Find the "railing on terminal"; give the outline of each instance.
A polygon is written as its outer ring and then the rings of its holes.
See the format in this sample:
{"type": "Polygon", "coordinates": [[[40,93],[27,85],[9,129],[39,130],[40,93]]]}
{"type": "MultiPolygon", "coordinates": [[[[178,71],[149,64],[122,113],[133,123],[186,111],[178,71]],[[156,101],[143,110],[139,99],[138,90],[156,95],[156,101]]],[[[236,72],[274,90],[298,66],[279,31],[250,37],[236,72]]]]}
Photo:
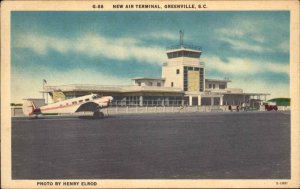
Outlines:
{"type": "MultiPolygon", "coordinates": [[[[205,63],[204,62],[200,62],[196,64],[199,64],[196,66],[204,67],[205,65],[205,63]]],[[[164,66],[168,66],[168,62],[164,62],[163,65],[164,66]]],[[[178,65],[182,65],[182,63],[180,62],[178,62],[178,65]]],[[[172,66],[173,65],[176,63],[172,62],[172,66]]],[[[196,63],[190,63],[188,64],[193,64],[193,65],[196,63]]]]}
{"type": "Polygon", "coordinates": [[[202,47],[197,45],[188,44],[185,44],[181,45],[173,45],[166,48],[166,50],[170,50],[181,49],[190,49],[200,51],[202,51],[202,47]]]}
{"type": "Polygon", "coordinates": [[[158,106],[165,106],[176,107],[189,104],[188,103],[188,102],[184,100],[171,100],[167,101],[157,100],[143,100],[142,104],[139,100],[113,100],[110,105],[111,106],[147,106],[151,107],[158,106]]]}

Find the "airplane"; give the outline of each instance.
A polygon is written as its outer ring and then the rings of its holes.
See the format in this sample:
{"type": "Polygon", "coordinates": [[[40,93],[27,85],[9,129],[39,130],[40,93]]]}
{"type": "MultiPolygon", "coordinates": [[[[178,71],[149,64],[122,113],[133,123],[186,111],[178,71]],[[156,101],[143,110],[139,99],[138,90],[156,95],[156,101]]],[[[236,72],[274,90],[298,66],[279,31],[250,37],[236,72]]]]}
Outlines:
{"type": "Polygon", "coordinates": [[[23,113],[28,116],[33,116],[37,117],[38,115],[53,114],[62,114],[60,113],[71,114],[77,112],[93,112],[93,116],[97,118],[103,118],[104,114],[100,110],[104,108],[107,108],[113,99],[113,97],[109,96],[101,96],[97,94],[89,94],[91,95],[87,95],[75,98],[65,100],[50,104],[44,105],[39,107],[35,104],[33,100],[27,99],[26,98],[22,108],[23,109],[23,113]]]}

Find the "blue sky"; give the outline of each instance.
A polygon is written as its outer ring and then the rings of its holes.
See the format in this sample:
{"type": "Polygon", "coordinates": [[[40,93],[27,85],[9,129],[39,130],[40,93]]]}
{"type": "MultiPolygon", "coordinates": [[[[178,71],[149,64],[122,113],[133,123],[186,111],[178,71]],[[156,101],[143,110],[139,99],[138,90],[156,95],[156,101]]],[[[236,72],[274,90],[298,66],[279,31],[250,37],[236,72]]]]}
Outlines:
{"type": "Polygon", "coordinates": [[[38,92],[42,89],[42,80],[46,79],[49,85],[78,84],[121,85],[133,84],[130,78],[143,76],[152,77],[161,77],[161,63],[166,62],[165,47],[179,43],[179,30],[184,30],[184,42],[188,44],[201,45],[203,50],[201,60],[206,66],[206,77],[220,79],[228,76],[232,81],[228,87],[235,88],[243,88],[245,92],[262,92],[271,93],[273,97],[289,97],[289,27],[290,15],[288,11],[198,11],[190,12],[186,11],[136,12],[115,12],[106,11],[74,12],[40,11],[28,12],[12,12],[11,17],[11,76],[12,102],[20,102],[23,98],[43,96],[38,92]]]}

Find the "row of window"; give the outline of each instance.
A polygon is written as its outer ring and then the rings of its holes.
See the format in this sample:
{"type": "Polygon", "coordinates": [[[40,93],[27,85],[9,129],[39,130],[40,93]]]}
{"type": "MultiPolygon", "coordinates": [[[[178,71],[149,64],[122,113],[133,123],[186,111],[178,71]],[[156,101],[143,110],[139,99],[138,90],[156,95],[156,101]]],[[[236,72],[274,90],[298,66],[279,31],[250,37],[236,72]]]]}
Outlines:
{"type": "Polygon", "coordinates": [[[167,55],[169,59],[173,58],[182,57],[199,58],[200,58],[200,54],[199,52],[185,51],[175,51],[177,52],[173,52],[167,53],[167,55]]]}
{"type": "MultiPolygon", "coordinates": [[[[86,102],[90,100],[89,98],[88,98],[84,100],[74,101],[71,103],[70,103],[71,106],[71,104],[75,105],[75,104],[84,102],[85,101],[86,102]]],[[[68,106],[69,104],[69,103],[66,103],[65,106],[68,106]]],[[[60,106],[63,106],[63,104],[60,104],[60,106]]]]}
{"type": "Polygon", "coordinates": [[[203,68],[196,67],[192,67],[184,66],[184,71],[190,70],[199,71],[202,69],[203,71],[203,68]]]}
{"type": "MultiPolygon", "coordinates": [[[[203,69],[197,68],[199,67],[189,67],[187,68],[183,71],[189,70],[200,71],[201,70],[203,75],[203,69]]],[[[176,71],[177,76],[179,73],[180,75],[180,71],[178,68],[176,71]]],[[[186,65],[185,67],[187,67],[186,65]]],[[[186,73],[185,71],[184,73],[186,73]]]]}
{"type": "MultiPolygon", "coordinates": [[[[215,89],[216,87],[216,85],[214,84],[210,84],[209,83],[208,88],[212,89],[210,88],[215,89]]],[[[219,89],[225,89],[226,87],[226,85],[224,84],[219,84],[219,89]]]]}
{"type": "Polygon", "coordinates": [[[188,71],[199,71],[199,88],[201,92],[204,91],[204,69],[202,68],[196,67],[192,67],[184,66],[184,91],[188,91],[188,71]]]}
{"type": "Polygon", "coordinates": [[[182,100],[183,97],[181,96],[142,96],[142,99],[141,96],[128,96],[124,97],[120,96],[114,96],[114,100],[112,101],[140,101],[141,99],[146,100],[152,101],[153,100],[161,100],[165,101],[174,100],[182,100]]]}
{"type": "MultiPolygon", "coordinates": [[[[148,82],[148,86],[153,86],[153,82],[148,82]]],[[[157,81],[156,86],[160,86],[159,87],[162,85],[160,84],[162,83],[158,82],[157,81]]],[[[138,86],[141,86],[141,82],[137,82],[138,86]]]]}
{"type": "Polygon", "coordinates": [[[171,100],[167,101],[155,100],[146,100],[142,101],[142,103],[139,101],[112,101],[111,107],[112,106],[141,106],[139,105],[146,106],[177,106],[181,106],[183,104],[187,104],[188,102],[189,101],[179,100],[171,100]]]}

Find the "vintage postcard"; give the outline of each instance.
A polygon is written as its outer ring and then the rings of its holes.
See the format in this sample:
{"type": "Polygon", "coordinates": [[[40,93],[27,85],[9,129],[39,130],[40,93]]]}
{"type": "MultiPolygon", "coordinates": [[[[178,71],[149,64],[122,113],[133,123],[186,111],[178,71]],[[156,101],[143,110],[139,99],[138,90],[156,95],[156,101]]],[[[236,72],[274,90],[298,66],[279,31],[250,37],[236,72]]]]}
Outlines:
{"type": "Polygon", "coordinates": [[[299,188],[299,105],[299,1],[117,1],[5,1],[1,2],[1,188],[299,188]]]}

